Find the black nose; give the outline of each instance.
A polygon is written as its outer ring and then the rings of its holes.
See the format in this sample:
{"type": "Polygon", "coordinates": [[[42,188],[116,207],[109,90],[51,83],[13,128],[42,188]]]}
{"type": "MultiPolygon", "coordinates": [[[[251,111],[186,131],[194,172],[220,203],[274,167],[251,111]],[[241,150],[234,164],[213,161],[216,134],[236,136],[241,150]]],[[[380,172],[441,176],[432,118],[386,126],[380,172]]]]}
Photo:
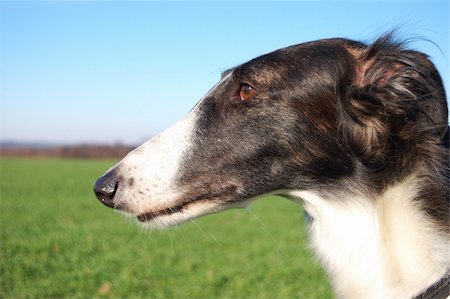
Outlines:
{"type": "Polygon", "coordinates": [[[114,204],[113,200],[117,190],[118,186],[118,181],[117,177],[113,171],[110,171],[96,181],[94,185],[94,191],[97,197],[104,205],[109,207],[114,208],[114,204]]]}

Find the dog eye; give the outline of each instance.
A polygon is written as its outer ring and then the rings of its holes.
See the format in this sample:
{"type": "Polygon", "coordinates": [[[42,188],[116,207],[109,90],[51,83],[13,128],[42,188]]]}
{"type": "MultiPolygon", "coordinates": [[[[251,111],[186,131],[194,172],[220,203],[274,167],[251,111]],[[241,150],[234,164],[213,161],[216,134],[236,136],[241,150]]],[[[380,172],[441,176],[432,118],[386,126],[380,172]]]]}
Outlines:
{"type": "Polygon", "coordinates": [[[254,95],[255,93],[255,89],[251,86],[248,84],[245,83],[241,85],[239,92],[239,97],[241,101],[245,101],[251,99],[254,95]]]}

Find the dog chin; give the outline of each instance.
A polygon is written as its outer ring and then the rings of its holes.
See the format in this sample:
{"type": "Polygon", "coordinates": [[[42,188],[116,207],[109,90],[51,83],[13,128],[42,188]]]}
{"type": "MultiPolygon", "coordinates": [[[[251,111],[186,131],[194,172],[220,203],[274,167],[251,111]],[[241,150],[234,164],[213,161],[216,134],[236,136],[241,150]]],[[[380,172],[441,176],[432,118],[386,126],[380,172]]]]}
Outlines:
{"type": "Polygon", "coordinates": [[[138,224],[142,227],[150,229],[162,229],[170,227],[177,226],[194,219],[206,215],[213,214],[230,209],[237,208],[244,208],[248,204],[247,202],[235,203],[222,203],[214,201],[215,202],[200,202],[196,204],[191,204],[185,207],[171,208],[163,209],[156,211],[145,212],[138,214],[134,213],[122,212],[127,218],[131,217],[136,219],[138,224]]]}

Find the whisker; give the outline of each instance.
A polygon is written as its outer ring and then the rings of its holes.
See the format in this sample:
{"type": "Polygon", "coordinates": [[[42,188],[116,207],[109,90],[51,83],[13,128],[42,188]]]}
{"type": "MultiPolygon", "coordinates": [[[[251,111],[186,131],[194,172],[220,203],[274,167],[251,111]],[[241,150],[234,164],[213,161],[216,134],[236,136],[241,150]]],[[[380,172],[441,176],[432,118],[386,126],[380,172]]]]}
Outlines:
{"type": "MultiPolygon", "coordinates": [[[[193,219],[189,221],[194,224],[205,237],[210,243],[214,243],[213,242],[206,232],[203,230],[196,220],[197,219],[193,219]]],[[[219,242],[214,237],[215,243],[216,243],[220,245],[221,246],[219,242]]]]}
{"type": "Polygon", "coordinates": [[[249,209],[247,207],[246,211],[255,218],[255,219],[268,234],[272,239],[274,241],[277,243],[279,243],[279,242],[272,233],[271,231],[263,222],[258,216],[249,209]]]}

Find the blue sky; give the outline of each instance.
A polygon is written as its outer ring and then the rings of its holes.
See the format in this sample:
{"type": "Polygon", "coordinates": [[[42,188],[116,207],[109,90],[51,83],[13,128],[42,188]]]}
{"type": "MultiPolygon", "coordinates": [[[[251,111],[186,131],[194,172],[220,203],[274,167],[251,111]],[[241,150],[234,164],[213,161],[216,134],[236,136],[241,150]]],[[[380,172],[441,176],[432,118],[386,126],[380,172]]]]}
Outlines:
{"type": "Polygon", "coordinates": [[[379,34],[400,25],[405,37],[423,37],[431,40],[441,48],[427,42],[415,42],[413,47],[430,55],[443,76],[447,91],[449,87],[449,1],[389,1],[367,2],[358,1],[306,2],[302,1],[280,2],[187,2],[112,2],[0,1],[1,34],[0,69],[0,139],[68,143],[88,142],[95,143],[111,143],[120,142],[138,144],[167,127],[183,116],[220,77],[220,72],[257,56],[281,47],[321,38],[342,37],[370,41],[379,34]]]}

